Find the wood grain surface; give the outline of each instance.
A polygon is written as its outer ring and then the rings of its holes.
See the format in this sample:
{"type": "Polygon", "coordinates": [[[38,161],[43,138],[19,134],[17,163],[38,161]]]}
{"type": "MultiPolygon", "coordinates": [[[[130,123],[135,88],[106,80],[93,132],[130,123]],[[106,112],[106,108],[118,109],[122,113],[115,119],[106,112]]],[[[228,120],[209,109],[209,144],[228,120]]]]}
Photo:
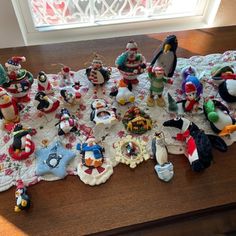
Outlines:
{"type": "MultiPolygon", "coordinates": [[[[150,160],[139,165],[136,169],[132,170],[127,166],[121,164],[116,167],[112,176],[105,184],[95,187],[91,187],[81,182],[77,176],[68,176],[63,180],[51,182],[41,182],[29,188],[28,192],[32,199],[32,206],[29,211],[16,214],[13,210],[15,202],[14,195],[15,188],[0,193],[0,235],[76,235],[99,234],[148,235],[211,235],[213,231],[218,235],[236,230],[236,145],[231,145],[227,153],[223,154],[214,150],[214,160],[212,166],[202,173],[193,173],[186,158],[181,155],[170,155],[170,161],[174,163],[175,175],[172,181],[167,184],[160,181],[154,171],[154,161],[150,160]]],[[[131,37],[127,37],[59,44],[5,49],[0,49],[0,60],[2,64],[13,55],[23,55],[28,59],[23,65],[36,76],[39,71],[43,70],[47,73],[57,73],[60,67],[51,65],[57,63],[62,63],[69,66],[74,70],[85,68],[85,63],[90,61],[93,52],[97,52],[105,57],[105,64],[113,66],[117,55],[124,50],[127,41],[133,39],[138,43],[140,51],[150,60],[168,33],[163,34],[143,35],[131,37]]],[[[178,32],[174,32],[180,44],[177,53],[178,57],[189,57],[193,55],[206,55],[212,53],[222,53],[227,50],[236,50],[236,26],[178,32]]]]}

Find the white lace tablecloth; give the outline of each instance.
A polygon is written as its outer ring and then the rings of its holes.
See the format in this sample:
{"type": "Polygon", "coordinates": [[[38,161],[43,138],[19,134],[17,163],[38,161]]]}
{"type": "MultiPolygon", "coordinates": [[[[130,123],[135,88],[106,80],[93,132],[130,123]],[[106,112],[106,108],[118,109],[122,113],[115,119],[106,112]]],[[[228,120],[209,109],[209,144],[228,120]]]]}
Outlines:
{"type": "MultiPolygon", "coordinates": [[[[60,140],[66,147],[76,152],[76,157],[69,165],[67,169],[67,174],[73,175],[77,174],[76,170],[77,166],[80,161],[80,154],[76,149],[76,145],[86,140],[86,137],[93,134],[99,142],[99,144],[104,146],[105,150],[105,156],[113,161],[113,167],[117,164],[115,160],[115,151],[113,147],[114,142],[128,134],[121,121],[125,111],[132,106],[136,105],[150,115],[154,124],[152,130],[140,136],[143,141],[147,143],[148,152],[151,154],[151,140],[155,132],[162,130],[164,131],[169,152],[176,154],[184,153],[184,149],[181,143],[171,138],[176,134],[177,130],[162,127],[162,123],[166,120],[172,118],[165,108],[161,108],[156,106],[151,108],[146,106],[146,101],[149,89],[149,82],[146,73],[139,76],[140,83],[134,86],[133,90],[136,100],[134,104],[128,104],[124,106],[119,105],[115,100],[109,96],[110,89],[120,78],[120,74],[116,68],[112,68],[111,80],[106,85],[106,96],[102,95],[102,92],[98,93],[98,98],[104,98],[118,108],[117,111],[120,121],[110,129],[96,129],[95,124],[90,121],[91,103],[93,100],[93,85],[87,80],[84,69],[75,73],[75,80],[79,80],[82,86],[79,91],[83,94],[83,103],[86,107],[85,111],[80,111],[78,116],[80,132],[75,133],[71,133],[62,137],[57,136],[58,129],[55,125],[58,121],[57,114],[60,110],[60,108],[67,107],[73,115],[76,109],[64,105],[62,101],[60,107],[56,112],[48,114],[43,114],[36,109],[33,99],[37,91],[37,83],[36,79],[30,92],[31,102],[26,104],[24,108],[20,113],[22,124],[27,127],[31,127],[37,129],[37,134],[32,138],[36,145],[37,149],[42,147],[45,142],[50,144],[56,140],[60,140]]],[[[205,56],[194,56],[188,59],[184,58],[178,58],[177,67],[173,78],[174,82],[173,85],[167,85],[165,89],[164,95],[167,102],[167,91],[176,99],[181,99],[181,70],[186,66],[193,66],[197,69],[198,75],[204,86],[203,98],[211,96],[219,98],[216,87],[212,85],[210,73],[213,66],[220,66],[229,65],[236,71],[236,51],[228,51],[222,54],[213,54],[205,56]]],[[[31,185],[36,183],[41,180],[55,180],[59,178],[52,175],[36,176],[35,172],[36,166],[36,161],[34,153],[29,159],[22,161],[16,161],[11,158],[8,153],[8,149],[12,142],[12,135],[1,129],[0,134],[0,143],[1,147],[0,154],[0,191],[6,190],[16,184],[16,179],[22,179],[26,185],[31,185]]],[[[185,116],[194,122],[207,133],[212,133],[210,127],[203,114],[189,115],[185,116]]],[[[53,85],[56,92],[54,95],[60,99],[58,80],[58,75],[54,74],[47,75],[53,85]]],[[[236,139],[235,133],[225,139],[226,143],[230,146],[236,139]]],[[[229,108],[233,116],[235,116],[235,104],[231,104],[229,108]]]]}

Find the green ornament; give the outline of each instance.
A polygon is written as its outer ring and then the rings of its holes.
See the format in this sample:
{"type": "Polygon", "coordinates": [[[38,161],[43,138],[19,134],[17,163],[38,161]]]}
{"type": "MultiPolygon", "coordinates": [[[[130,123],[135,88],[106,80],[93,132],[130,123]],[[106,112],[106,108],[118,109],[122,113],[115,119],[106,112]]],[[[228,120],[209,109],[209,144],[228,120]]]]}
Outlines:
{"type": "Polygon", "coordinates": [[[0,64],[0,85],[4,85],[2,84],[9,82],[9,79],[7,74],[3,66],[0,64]]]}
{"type": "Polygon", "coordinates": [[[177,112],[178,111],[178,107],[176,102],[168,92],[168,108],[170,112],[177,112]]]}

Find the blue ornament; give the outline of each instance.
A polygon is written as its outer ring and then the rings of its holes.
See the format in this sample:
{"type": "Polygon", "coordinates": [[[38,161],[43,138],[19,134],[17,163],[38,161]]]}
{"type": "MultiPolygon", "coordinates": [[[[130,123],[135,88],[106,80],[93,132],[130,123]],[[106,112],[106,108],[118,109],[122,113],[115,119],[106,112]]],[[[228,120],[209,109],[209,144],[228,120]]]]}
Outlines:
{"type": "Polygon", "coordinates": [[[37,159],[36,171],[36,175],[40,176],[45,174],[49,174],[50,173],[55,175],[60,178],[64,178],[66,175],[66,167],[69,163],[76,155],[75,153],[63,147],[61,143],[57,141],[58,142],[55,142],[49,146],[48,147],[37,150],[35,154],[37,159]]]}

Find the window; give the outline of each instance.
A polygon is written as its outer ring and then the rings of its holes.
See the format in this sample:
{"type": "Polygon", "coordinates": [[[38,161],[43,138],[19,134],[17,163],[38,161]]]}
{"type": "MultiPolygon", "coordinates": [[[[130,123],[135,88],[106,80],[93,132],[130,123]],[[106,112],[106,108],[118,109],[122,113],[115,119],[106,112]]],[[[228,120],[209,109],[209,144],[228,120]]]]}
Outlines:
{"type": "Polygon", "coordinates": [[[181,29],[198,28],[206,26],[214,17],[220,4],[220,0],[127,0],[29,0],[27,1],[13,0],[12,1],[26,44],[34,44],[41,40],[44,44],[56,41],[70,41],[97,38],[128,35],[143,33],[153,33],[163,31],[168,31],[181,29]]]}

